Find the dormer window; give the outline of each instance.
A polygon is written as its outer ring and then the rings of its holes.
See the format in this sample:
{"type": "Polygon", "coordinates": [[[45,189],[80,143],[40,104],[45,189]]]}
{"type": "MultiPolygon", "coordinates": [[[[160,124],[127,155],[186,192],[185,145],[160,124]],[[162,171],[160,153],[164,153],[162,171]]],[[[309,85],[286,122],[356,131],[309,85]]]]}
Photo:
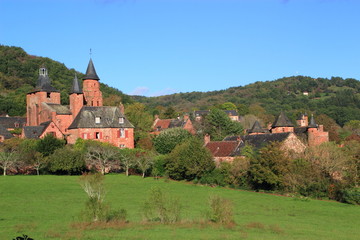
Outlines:
{"type": "Polygon", "coordinates": [[[124,118],[122,117],[119,118],[119,123],[122,124],[124,123],[124,118]]]}
{"type": "Polygon", "coordinates": [[[101,122],[101,117],[95,117],[95,122],[96,124],[100,124],[101,122]]]}
{"type": "Polygon", "coordinates": [[[51,93],[49,92],[47,92],[47,98],[50,98],[51,97],[51,93]]]}

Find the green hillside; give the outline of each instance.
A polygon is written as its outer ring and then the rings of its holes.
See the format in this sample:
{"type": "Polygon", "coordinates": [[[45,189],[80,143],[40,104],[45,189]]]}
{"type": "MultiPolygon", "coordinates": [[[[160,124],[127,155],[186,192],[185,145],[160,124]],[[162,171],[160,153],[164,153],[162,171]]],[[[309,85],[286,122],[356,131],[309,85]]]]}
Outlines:
{"type": "Polygon", "coordinates": [[[358,206],[344,204],[336,202],[300,199],[250,192],[203,186],[171,181],[157,180],[150,178],[143,179],[136,176],[127,177],[123,175],[107,175],[105,181],[105,185],[107,192],[106,201],[115,209],[125,208],[127,210],[129,223],[120,225],[102,225],[94,226],[77,224],[79,215],[84,206],[86,195],[79,185],[78,176],[14,176],[0,177],[0,239],[12,239],[23,234],[36,239],[206,239],[327,239],[358,239],[360,232],[359,226],[360,222],[360,210],[358,206]],[[182,222],[175,225],[166,225],[143,223],[140,206],[147,197],[149,189],[156,185],[179,200],[183,207],[182,214],[182,222]],[[232,227],[224,227],[207,223],[202,220],[207,207],[208,196],[218,194],[234,202],[234,214],[236,225],[232,227]]]}

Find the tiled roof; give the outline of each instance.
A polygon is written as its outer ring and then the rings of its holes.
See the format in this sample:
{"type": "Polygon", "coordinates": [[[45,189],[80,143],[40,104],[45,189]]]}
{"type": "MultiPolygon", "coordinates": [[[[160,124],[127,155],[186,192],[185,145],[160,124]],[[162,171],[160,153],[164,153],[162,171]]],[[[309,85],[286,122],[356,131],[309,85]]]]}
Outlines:
{"type": "Polygon", "coordinates": [[[51,109],[51,110],[55,112],[59,115],[70,115],[72,114],[70,110],[68,105],[55,104],[51,103],[41,103],[45,106],[51,109]]]}
{"type": "Polygon", "coordinates": [[[240,142],[236,141],[214,141],[206,144],[206,148],[208,148],[214,157],[225,157],[238,155],[240,142]]]}
{"type": "Polygon", "coordinates": [[[238,114],[236,110],[224,110],[224,112],[231,116],[238,116],[238,114]]]}
{"type": "Polygon", "coordinates": [[[194,116],[196,117],[197,116],[201,116],[209,114],[211,112],[208,110],[196,110],[198,111],[194,111],[194,116]]]}
{"type": "Polygon", "coordinates": [[[0,125],[8,129],[9,128],[21,128],[26,125],[26,118],[24,117],[0,117],[0,125]]]}
{"type": "Polygon", "coordinates": [[[106,106],[97,107],[89,106],[84,106],[69,127],[69,129],[84,128],[134,128],[134,126],[126,119],[125,115],[121,113],[118,107],[106,106]],[[99,117],[99,123],[95,123],[95,117],[99,117]],[[124,122],[122,123],[118,120],[123,117],[124,122]]]}
{"type": "Polygon", "coordinates": [[[154,129],[155,130],[159,130],[168,129],[170,125],[172,119],[159,119],[154,126],[153,130],[154,129]]]}
{"type": "Polygon", "coordinates": [[[13,136],[4,126],[0,125],[0,135],[4,137],[4,139],[8,139],[13,137],[13,136]]]}
{"type": "Polygon", "coordinates": [[[275,121],[272,126],[273,127],[294,127],[294,126],[288,118],[284,113],[285,112],[281,112],[280,114],[275,121]]]}

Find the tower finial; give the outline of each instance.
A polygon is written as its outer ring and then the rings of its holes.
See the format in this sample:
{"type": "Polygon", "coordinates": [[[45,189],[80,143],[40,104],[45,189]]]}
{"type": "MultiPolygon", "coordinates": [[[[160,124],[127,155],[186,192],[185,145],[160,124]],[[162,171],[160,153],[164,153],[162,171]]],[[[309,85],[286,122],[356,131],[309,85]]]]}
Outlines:
{"type": "Polygon", "coordinates": [[[89,53],[91,59],[92,56],[92,51],[91,47],[89,53]]]}

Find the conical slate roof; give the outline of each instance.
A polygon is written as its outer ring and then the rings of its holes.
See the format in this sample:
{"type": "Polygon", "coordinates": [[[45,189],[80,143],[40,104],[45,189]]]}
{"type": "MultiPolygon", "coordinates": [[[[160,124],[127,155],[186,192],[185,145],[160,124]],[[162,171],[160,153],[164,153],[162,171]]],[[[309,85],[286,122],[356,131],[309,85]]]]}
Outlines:
{"type": "Polygon", "coordinates": [[[310,124],[307,126],[310,128],[317,128],[318,125],[316,123],[313,114],[311,117],[310,124]]]}
{"type": "Polygon", "coordinates": [[[286,113],[282,112],[280,114],[273,124],[272,127],[294,127],[294,126],[285,114],[286,113]]]}
{"type": "Polygon", "coordinates": [[[81,94],[82,92],[82,90],[79,84],[78,79],[76,74],[75,72],[75,76],[73,82],[72,88],[70,94],[74,93],[81,94]]]}
{"type": "Polygon", "coordinates": [[[100,79],[97,74],[92,60],[91,57],[86,71],[86,75],[83,78],[83,80],[88,79],[96,80],[100,80],[100,79]]]}
{"type": "Polygon", "coordinates": [[[58,92],[60,91],[51,86],[51,81],[47,73],[47,69],[45,68],[40,68],[39,72],[39,76],[36,87],[32,92],[58,92]]]}
{"type": "Polygon", "coordinates": [[[264,129],[261,127],[259,122],[257,121],[256,120],[252,127],[248,132],[249,133],[269,133],[269,131],[265,129],[264,129]]]}

